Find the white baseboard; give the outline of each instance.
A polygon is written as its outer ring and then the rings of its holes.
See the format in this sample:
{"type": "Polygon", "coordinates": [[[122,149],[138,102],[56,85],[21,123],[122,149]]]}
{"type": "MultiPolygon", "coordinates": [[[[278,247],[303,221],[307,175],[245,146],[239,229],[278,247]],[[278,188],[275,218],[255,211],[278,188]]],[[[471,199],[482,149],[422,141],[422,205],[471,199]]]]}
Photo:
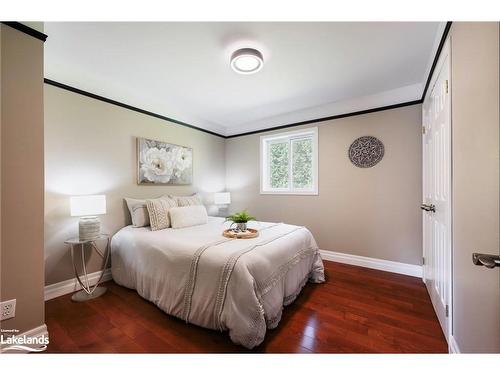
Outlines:
{"type": "Polygon", "coordinates": [[[380,259],[361,256],[325,250],[320,250],[320,253],[323,259],[341,263],[359,266],[374,269],[407,275],[422,278],[422,266],[397,262],[380,259]]]}
{"type": "MultiPolygon", "coordinates": [[[[27,353],[33,351],[41,351],[45,350],[46,346],[44,345],[38,345],[32,344],[28,347],[13,345],[8,345],[2,344],[0,347],[0,353],[27,353]],[[30,350],[30,347],[36,349],[34,350],[30,350]]],[[[44,323],[43,325],[36,327],[32,329],[16,335],[14,336],[19,337],[25,336],[28,338],[36,339],[44,336],[48,338],[49,336],[47,327],[44,323]]]]}
{"type": "MultiPolygon", "coordinates": [[[[75,292],[82,289],[76,278],[71,279],[67,280],[61,282],[45,286],[44,291],[45,301],[67,294],[75,292]]],[[[101,272],[97,271],[88,275],[89,283],[93,286],[97,282],[101,272]]],[[[112,279],[111,270],[110,268],[106,269],[101,282],[108,281],[112,279]]]]}
{"type": "Polygon", "coordinates": [[[458,345],[456,341],[453,336],[454,335],[450,335],[449,338],[449,353],[452,354],[459,354],[461,353],[458,345]]]}

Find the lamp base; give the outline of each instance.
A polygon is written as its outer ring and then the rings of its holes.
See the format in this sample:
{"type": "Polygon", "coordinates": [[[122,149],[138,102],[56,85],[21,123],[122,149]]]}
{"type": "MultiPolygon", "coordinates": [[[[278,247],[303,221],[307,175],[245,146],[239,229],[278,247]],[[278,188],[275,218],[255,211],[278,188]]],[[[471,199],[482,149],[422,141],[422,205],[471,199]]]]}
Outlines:
{"type": "Polygon", "coordinates": [[[79,237],[80,241],[94,240],[100,237],[101,229],[101,225],[99,217],[82,217],[79,221],[79,237]]]}

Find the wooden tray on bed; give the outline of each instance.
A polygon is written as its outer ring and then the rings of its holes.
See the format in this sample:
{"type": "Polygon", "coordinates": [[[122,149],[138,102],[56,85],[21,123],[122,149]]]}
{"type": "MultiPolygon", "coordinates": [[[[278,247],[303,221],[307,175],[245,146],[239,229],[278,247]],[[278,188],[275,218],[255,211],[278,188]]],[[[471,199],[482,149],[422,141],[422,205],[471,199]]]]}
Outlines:
{"type": "Polygon", "coordinates": [[[223,235],[224,237],[240,239],[247,239],[254,238],[259,236],[259,234],[258,230],[250,228],[246,228],[248,229],[244,232],[236,232],[230,229],[228,229],[224,230],[223,235]]]}

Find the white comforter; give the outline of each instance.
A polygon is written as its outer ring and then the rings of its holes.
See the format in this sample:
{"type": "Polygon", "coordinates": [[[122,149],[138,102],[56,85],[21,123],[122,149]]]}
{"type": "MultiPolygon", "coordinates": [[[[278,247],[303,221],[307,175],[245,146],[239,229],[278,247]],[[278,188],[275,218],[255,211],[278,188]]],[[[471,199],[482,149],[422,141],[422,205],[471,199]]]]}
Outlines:
{"type": "Polygon", "coordinates": [[[164,311],[188,322],[212,329],[228,330],[232,341],[251,349],[264,340],[266,329],[276,327],[281,319],[282,308],[293,301],[308,280],[319,283],[324,281],[324,269],[317,245],[311,233],[306,228],[284,224],[252,222],[248,226],[261,230],[259,237],[252,239],[230,239],[223,237],[221,233],[227,226],[222,218],[210,217],[207,224],[186,228],[151,231],[149,227],[139,228],[125,227],[114,236],[111,243],[113,280],[119,284],[137,290],[142,297],[154,303],[164,311]]]}

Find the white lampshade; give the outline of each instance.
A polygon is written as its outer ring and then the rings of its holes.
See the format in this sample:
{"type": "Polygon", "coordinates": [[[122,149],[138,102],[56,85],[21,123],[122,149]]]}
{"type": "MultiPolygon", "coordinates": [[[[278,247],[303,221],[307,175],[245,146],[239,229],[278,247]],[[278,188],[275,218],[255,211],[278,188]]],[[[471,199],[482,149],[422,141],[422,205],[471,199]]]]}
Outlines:
{"type": "Polygon", "coordinates": [[[215,193],[214,196],[214,203],[217,205],[226,205],[231,203],[230,193],[228,192],[222,192],[220,193],[215,193]]]}
{"type": "Polygon", "coordinates": [[[87,195],[85,196],[74,196],[70,198],[71,216],[92,216],[104,214],[106,213],[106,200],[105,195],[87,195]]]}

